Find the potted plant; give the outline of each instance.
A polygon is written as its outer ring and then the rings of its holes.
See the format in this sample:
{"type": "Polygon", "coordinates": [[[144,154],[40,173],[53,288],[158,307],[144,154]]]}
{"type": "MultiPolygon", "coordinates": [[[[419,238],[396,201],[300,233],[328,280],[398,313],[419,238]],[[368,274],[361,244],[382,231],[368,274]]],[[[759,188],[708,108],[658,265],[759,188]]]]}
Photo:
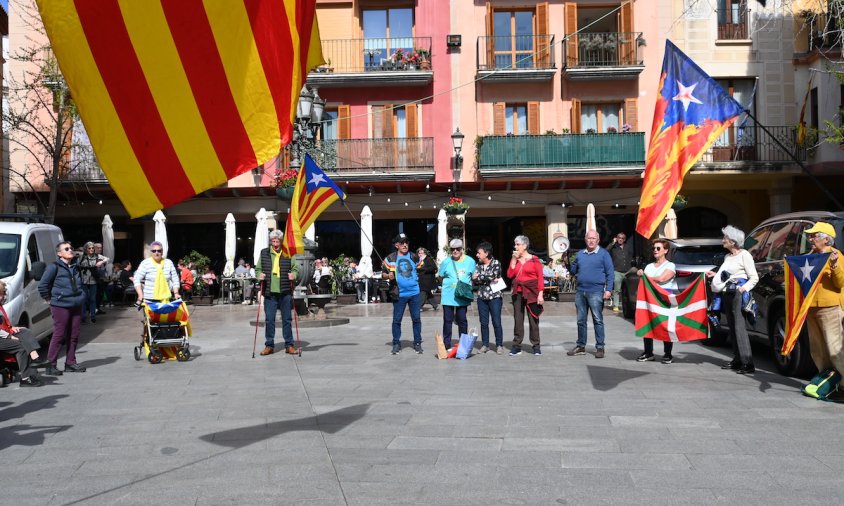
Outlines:
{"type": "Polygon", "coordinates": [[[407,52],[403,49],[399,48],[391,55],[391,59],[397,69],[402,69],[406,67],[408,55],[407,52]]]}
{"type": "Polygon", "coordinates": [[[331,289],[332,293],[335,297],[338,304],[355,304],[357,299],[356,293],[347,294],[343,292],[343,284],[348,281],[352,281],[352,274],[349,265],[354,259],[341,253],[338,257],[330,260],[329,264],[332,270],[331,285],[331,289]]]}
{"type": "Polygon", "coordinates": [[[180,260],[190,268],[195,269],[197,274],[191,292],[192,300],[195,305],[213,305],[213,299],[209,292],[209,288],[202,276],[207,270],[210,264],[210,258],[194,250],[192,250],[180,260]]]}
{"type": "Polygon", "coordinates": [[[414,54],[418,57],[418,67],[422,70],[431,70],[430,57],[430,51],[426,49],[418,48],[414,50],[414,54]]]}
{"type": "Polygon", "coordinates": [[[459,197],[451,197],[448,202],[443,204],[442,208],[448,214],[456,215],[463,214],[469,209],[469,205],[463,202],[463,199],[459,197]]]}
{"type": "Polygon", "coordinates": [[[676,210],[680,210],[686,207],[688,200],[685,196],[681,194],[677,194],[671,207],[676,210]]]}
{"type": "Polygon", "coordinates": [[[628,123],[624,123],[622,127],[622,133],[630,133],[632,129],[632,126],[628,123]]]}
{"type": "Polygon", "coordinates": [[[611,133],[613,134],[618,133],[617,128],[613,126],[609,126],[607,129],[607,133],[611,133]]]}
{"type": "Polygon", "coordinates": [[[280,172],[277,172],[273,182],[276,189],[276,193],[279,199],[288,201],[292,200],[295,185],[298,173],[295,169],[287,169],[280,172]]]}

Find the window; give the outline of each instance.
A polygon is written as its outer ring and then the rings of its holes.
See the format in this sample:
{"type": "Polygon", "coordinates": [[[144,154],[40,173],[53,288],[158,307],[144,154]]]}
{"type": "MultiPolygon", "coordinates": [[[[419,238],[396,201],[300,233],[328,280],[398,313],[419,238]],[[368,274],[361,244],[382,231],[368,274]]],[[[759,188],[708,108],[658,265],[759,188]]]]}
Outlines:
{"type": "Polygon", "coordinates": [[[493,104],[493,129],[494,135],[538,135],[540,127],[539,124],[539,102],[517,103],[511,103],[497,102],[493,104]]]}
{"type": "Polygon", "coordinates": [[[418,119],[418,113],[419,109],[417,104],[408,104],[400,106],[388,105],[372,105],[372,114],[373,138],[411,138],[419,136],[418,119]]]}
{"type": "MultiPolygon", "coordinates": [[[[728,160],[735,159],[737,155],[732,148],[736,146],[754,146],[756,138],[756,126],[745,118],[741,118],[724,132],[712,145],[717,148],[731,148],[731,152],[728,156],[728,160]]],[[[754,116],[756,115],[755,104],[755,95],[756,79],[716,79],[717,83],[742,106],[748,108],[754,116]]]]}
{"type": "Polygon", "coordinates": [[[507,135],[517,135],[527,133],[527,110],[526,105],[522,104],[517,105],[507,104],[505,107],[505,127],[507,135]]]}
{"type": "Polygon", "coordinates": [[[585,103],[581,105],[581,132],[588,132],[591,130],[595,133],[605,133],[613,129],[617,132],[621,131],[620,118],[622,105],[618,103],[590,104],[585,103]]]}
{"type": "Polygon", "coordinates": [[[718,0],[718,40],[748,39],[747,20],[747,5],[746,0],[718,0]]]}
{"type": "Polygon", "coordinates": [[[318,135],[320,140],[334,140],[339,138],[338,131],[338,110],[336,109],[332,110],[326,109],[323,114],[323,118],[318,135]]]}
{"type": "Polygon", "coordinates": [[[534,54],[533,19],[534,11],[494,11],[494,55],[496,68],[534,68],[533,60],[534,54]]]}
{"type": "Polygon", "coordinates": [[[368,67],[379,66],[393,55],[399,49],[409,52],[414,51],[413,34],[413,8],[391,8],[390,9],[362,10],[362,24],[364,40],[364,65],[368,67]]]}
{"type": "Polygon", "coordinates": [[[765,258],[767,255],[767,251],[762,252],[765,239],[771,228],[769,227],[762,227],[753,232],[751,235],[747,236],[744,243],[744,247],[751,255],[755,261],[760,261],[760,258],[765,258]]]}

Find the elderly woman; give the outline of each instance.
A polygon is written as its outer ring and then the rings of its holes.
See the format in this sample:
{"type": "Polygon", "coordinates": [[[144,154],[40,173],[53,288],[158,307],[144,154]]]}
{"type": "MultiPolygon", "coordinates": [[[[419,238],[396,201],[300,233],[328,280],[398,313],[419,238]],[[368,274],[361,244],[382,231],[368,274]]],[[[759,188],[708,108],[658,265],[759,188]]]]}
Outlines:
{"type": "MultiPolygon", "coordinates": [[[[655,260],[644,268],[637,271],[638,277],[647,276],[653,282],[670,293],[676,292],[678,288],[675,280],[676,268],[675,264],[667,260],[667,255],[669,251],[669,242],[665,239],[657,239],[653,241],[653,255],[655,260]]],[[[653,348],[653,338],[644,338],[644,351],[636,360],[639,362],[654,361],[653,348]]],[[[666,340],[663,344],[664,355],[661,361],[664,364],[671,364],[673,360],[672,354],[673,342],[666,340]]]]}
{"type": "Polygon", "coordinates": [[[82,279],[82,289],[86,297],[82,318],[82,323],[86,323],[88,316],[92,323],[96,322],[98,282],[100,278],[100,269],[104,267],[109,259],[96,253],[95,243],[91,242],[87,242],[84,246],[82,255],[77,262],[82,279]]]}
{"type": "Polygon", "coordinates": [[[841,252],[833,247],[836,231],[830,223],[818,222],[805,231],[812,246],[811,254],[831,253],[829,259],[820,274],[819,286],[810,305],[806,320],[808,331],[811,357],[818,370],[822,371],[832,368],[844,375],[844,354],[842,350],[844,339],[841,322],[844,317],[844,271],[840,264],[841,252]]]}
{"type": "Polygon", "coordinates": [[[137,302],[141,303],[144,299],[159,302],[171,300],[171,289],[173,298],[180,299],[180,277],[172,261],[164,258],[162,242],[155,241],[150,244],[151,256],[141,262],[133,277],[133,282],[137,296],[137,302]]]}
{"type": "Polygon", "coordinates": [[[464,253],[463,243],[462,239],[452,239],[449,244],[451,255],[442,262],[439,269],[438,276],[442,278],[441,304],[443,308],[443,341],[446,348],[452,348],[452,331],[454,320],[457,321],[459,334],[468,333],[467,309],[472,301],[456,296],[458,280],[471,285],[472,281],[472,275],[475,271],[476,265],[475,261],[464,253]]]}
{"type": "Polygon", "coordinates": [[[493,257],[492,245],[488,242],[482,242],[476,246],[476,255],[478,259],[477,267],[473,277],[479,288],[478,293],[477,306],[480,323],[482,343],[481,353],[488,353],[490,344],[489,323],[491,318],[495,337],[496,351],[499,355],[503,354],[503,331],[501,319],[501,312],[503,301],[500,288],[496,289],[494,285],[501,281],[502,275],[501,266],[498,260],[493,257]]]}
{"type": "Polygon", "coordinates": [[[755,370],[750,343],[742,310],[742,294],[751,291],[758,281],[758,276],[753,258],[748,251],[742,248],[745,238],[744,231],[729,225],[722,229],[723,236],[722,245],[729,251],[717,272],[710,271],[706,273],[707,277],[712,279],[711,286],[713,292],[721,294],[728,321],[730,336],[733,348],[733,359],[723,365],[721,369],[731,369],[740,374],[752,374],[755,370]]]}
{"type": "Polygon", "coordinates": [[[509,265],[507,276],[512,279],[512,300],[514,311],[514,335],[513,344],[509,356],[515,356],[521,354],[521,346],[524,336],[524,323],[525,313],[528,313],[529,335],[534,355],[541,355],[539,327],[539,313],[533,309],[544,304],[543,285],[543,266],[537,257],[528,253],[529,243],[529,238],[523,235],[518,235],[514,240],[514,250],[509,265]]]}

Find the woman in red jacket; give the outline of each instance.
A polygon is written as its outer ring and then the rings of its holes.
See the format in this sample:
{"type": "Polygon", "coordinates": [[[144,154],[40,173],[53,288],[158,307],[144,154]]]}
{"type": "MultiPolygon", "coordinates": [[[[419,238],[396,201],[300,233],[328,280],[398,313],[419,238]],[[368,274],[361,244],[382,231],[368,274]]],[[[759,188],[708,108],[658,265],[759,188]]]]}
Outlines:
{"type": "Polygon", "coordinates": [[[529,338],[532,345],[534,355],[541,355],[539,327],[539,317],[544,303],[543,294],[543,267],[537,257],[528,253],[529,239],[523,235],[519,235],[514,240],[514,251],[508,268],[507,275],[512,281],[512,300],[514,308],[514,317],[515,323],[513,345],[509,354],[513,356],[521,354],[521,346],[524,336],[524,318],[527,311],[529,328],[529,338]]]}

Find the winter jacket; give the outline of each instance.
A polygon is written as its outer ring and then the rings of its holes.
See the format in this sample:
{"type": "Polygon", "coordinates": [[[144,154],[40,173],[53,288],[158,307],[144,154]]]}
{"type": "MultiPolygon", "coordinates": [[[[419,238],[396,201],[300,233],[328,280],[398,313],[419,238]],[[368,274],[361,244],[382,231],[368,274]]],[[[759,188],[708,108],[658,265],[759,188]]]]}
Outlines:
{"type": "Polygon", "coordinates": [[[38,290],[41,297],[50,301],[50,305],[59,307],[70,308],[80,306],[84,303],[86,296],[82,289],[82,280],[77,264],[67,264],[61,260],[57,260],[46,268],[45,272],[38,285],[38,290]]]}

